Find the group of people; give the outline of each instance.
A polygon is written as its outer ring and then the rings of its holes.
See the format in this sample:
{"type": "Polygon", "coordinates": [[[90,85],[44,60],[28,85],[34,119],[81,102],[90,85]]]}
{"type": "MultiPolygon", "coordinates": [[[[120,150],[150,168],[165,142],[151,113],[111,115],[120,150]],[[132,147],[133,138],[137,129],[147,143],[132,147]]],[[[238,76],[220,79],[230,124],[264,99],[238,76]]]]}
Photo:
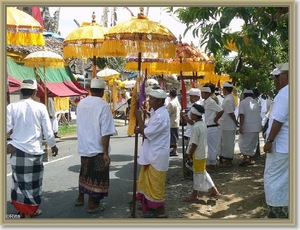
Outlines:
{"type": "MultiPolygon", "coordinates": [[[[209,175],[209,171],[214,170],[216,165],[216,156],[219,156],[220,166],[231,166],[234,154],[234,147],[236,130],[239,126],[241,136],[247,134],[248,116],[252,116],[247,105],[256,104],[249,96],[250,91],[245,90],[239,113],[239,123],[234,113],[235,109],[235,102],[232,94],[233,84],[227,82],[223,84],[223,101],[221,105],[216,102],[210,84],[199,88],[192,88],[189,93],[192,106],[188,113],[183,112],[175,99],[177,93],[175,89],[170,92],[171,99],[169,105],[165,106],[167,94],[161,87],[154,86],[147,90],[148,101],[150,109],[149,120],[144,124],[142,109],[137,106],[134,112],[137,122],[135,133],[143,135],[143,142],[140,151],[138,161],[140,168],[137,185],[137,198],[141,203],[144,218],[168,218],[165,208],[165,190],[167,174],[169,167],[170,147],[174,148],[172,153],[177,153],[178,119],[173,119],[175,123],[171,122],[172,112],[178,113],[179,107],[181,117],[187,124],[184,134],[186,141],[186,160],[193,160],[193,188],[190,195],[185,197],[184,201],[194,201],[198,199],[198,191],[207,191],[212,196],[218,196],[220,193],[209,175]],[[218,147],[215,146],[218,139],[218,147]]],[[[11,154],[12,179],[11,202],[24,218],[42,214],[39,208],[41,201],[43,173],[42,153],[42,133],[52,149],[53,156],[59,154],[46,106],[33,100],[37,89],[36,81],[30,80],[24,80],[21,85],[22,101],[7,105],[7,132],[10,136],[8,148],[11,154]],[[27,173],[23,174],[25,168],[27,173]]],[[[106,83],[103,79],[94,78],[91,82],[90,95],[80,101],[77,107],[77,125],[78,153],[81,159],[81,167],[78,181],[79,193],[74,202],[76,206],[83,206],[85,202],[84,195],[88,196],[86,211],[90,214],[104,210],[101,200],[109,194],[110,137],[115,133],[114,119],[108,103],[102,99],[106,83]]],[[[264,185],[269,218],[288,218],[289,190],[289,179],[288,118],[289,114],[288,105],[288,81],[289,65],[286,63],[279,67],[280,74],[274,76],[274,82],[280,90],[275,99],[269,118],[264,150],[267,155],[264,176],[264,185]]],[[[250,134],[242,138],[240,146],[244,154],[249,154],[246,138],[256,141],[257,135],[250,134]]]]}

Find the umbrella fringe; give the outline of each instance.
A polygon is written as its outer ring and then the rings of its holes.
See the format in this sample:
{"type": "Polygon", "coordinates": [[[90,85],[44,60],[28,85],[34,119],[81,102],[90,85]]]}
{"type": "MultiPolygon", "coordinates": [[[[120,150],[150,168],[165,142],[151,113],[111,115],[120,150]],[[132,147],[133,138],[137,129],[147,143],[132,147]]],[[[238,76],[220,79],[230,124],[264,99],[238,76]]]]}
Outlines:
{"type": "Polygon", "coordinates": [[[103,53],[101,48],[102,44],[98,44],[94,45],[91,43],[83,44],[79,42],[71,44],[69,43],[64,43],[63,53],[65,58],[74,58],[78,57],[85,58],[90,58],[93,56],[99,57],[103,57],[103,53]]]}
{"type": "Polygon", "coordinates": [[[29,33],[23,32],[25,33],[17,32],[19,33],[11,32],[7,32],[7,44],[10,45],[31,45],[44,46],[45,44],[44,38],[42,34],[40,33],[29,33]]]}
{"type": "Polygon", "coordinates": [[[116,39],[112,40],[106,40],[102,45],[101,51],[103,56],[131,56],[135,55],[140,52],[144,54],[146,53],[157,55],[157,58],[171,58],[175,56],[176,45],[173,43],[164,43],[160,41],[151,41],[153,40],[145,41],[139,41],[123,40],[119,40],[116,39]]]}

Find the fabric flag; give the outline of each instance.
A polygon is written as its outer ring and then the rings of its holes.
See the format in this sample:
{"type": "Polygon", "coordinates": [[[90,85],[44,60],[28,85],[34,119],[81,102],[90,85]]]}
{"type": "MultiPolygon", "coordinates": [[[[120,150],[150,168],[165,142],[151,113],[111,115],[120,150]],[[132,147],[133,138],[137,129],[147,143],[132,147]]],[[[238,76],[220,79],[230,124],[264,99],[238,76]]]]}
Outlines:
{"type": "Polygon", "coordinates": [[[44,29],[44,25],[43,20],[40,9],[40,7],[35,7],[37,6],[33,7],[32,8],[32,17],[34,18],[39,22],[43,29],[44,29]]]}
{"type": "Polygon", "coordinates": [[[134,134],[134,132],[136,124],[136,118],[134,114],[134,112],[138,104],[138,97],[137,93],[138,81],[136,81],[136,82],[133,89],[132,94],[131,104],[129,114],[129,119],[127,134],[128,135],[130,136],[134,134]]]}
{"type": "Polygon", "coordinates": [[[181,106],[183,110],[187,109],[187,104],[186,91],[185,82],[184,84],[183,76],[181,76],[181,106]]]}

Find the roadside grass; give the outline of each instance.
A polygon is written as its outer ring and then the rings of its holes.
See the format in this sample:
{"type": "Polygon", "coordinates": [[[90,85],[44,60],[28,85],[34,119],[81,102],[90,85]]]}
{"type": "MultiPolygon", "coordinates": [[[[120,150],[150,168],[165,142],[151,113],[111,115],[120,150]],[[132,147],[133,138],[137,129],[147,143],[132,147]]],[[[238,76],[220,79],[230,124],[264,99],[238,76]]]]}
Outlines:
{"type": "MultiPolygon", "coordinates": [[[[76,130],[77,130],[76,124],[71,125],[63,124],[64,125],[60,125],[58,129],[58,135],[62,137],[65,136],[73,135],[76,134],[76,130]]],[[[116,127],[120,126],[124,126],[124,123],[116,121],[115,120],[115,125],[116,127]]]]}
{"type": "Polygon", "coordinates": [[[63,124],[65,125],[60,125],[58,129],[58,135],[61,136],[66,136],[76,134],[76,125],[69,125],[63,124]]]}

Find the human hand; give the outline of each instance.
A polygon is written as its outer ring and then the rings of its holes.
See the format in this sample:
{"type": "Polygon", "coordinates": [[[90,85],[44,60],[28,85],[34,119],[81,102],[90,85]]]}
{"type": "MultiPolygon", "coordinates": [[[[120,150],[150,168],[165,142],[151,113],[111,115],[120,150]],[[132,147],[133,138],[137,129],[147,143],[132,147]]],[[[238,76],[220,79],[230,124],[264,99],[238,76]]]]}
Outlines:
{"type": "Polygon", "coordinates": [[[267,153],[271,153],[272,151],[272,146],[273,146],[271,142],[265,142],[265,144],[263,148],[264,152],[267,153]]]}
{"type": "Polygon", "coordinates": [[[52,156],[55,157],[58,155],[58,147],[57,149],[56,145],[52,147],[51,146],[52,156]]]}
{"type": "Polygon", "coordinates": [[[108,167],[110,164],[110,158],[108,154],[104,154],[103,158],[104,158],[105,163],[105,167],[108,167]]]}

